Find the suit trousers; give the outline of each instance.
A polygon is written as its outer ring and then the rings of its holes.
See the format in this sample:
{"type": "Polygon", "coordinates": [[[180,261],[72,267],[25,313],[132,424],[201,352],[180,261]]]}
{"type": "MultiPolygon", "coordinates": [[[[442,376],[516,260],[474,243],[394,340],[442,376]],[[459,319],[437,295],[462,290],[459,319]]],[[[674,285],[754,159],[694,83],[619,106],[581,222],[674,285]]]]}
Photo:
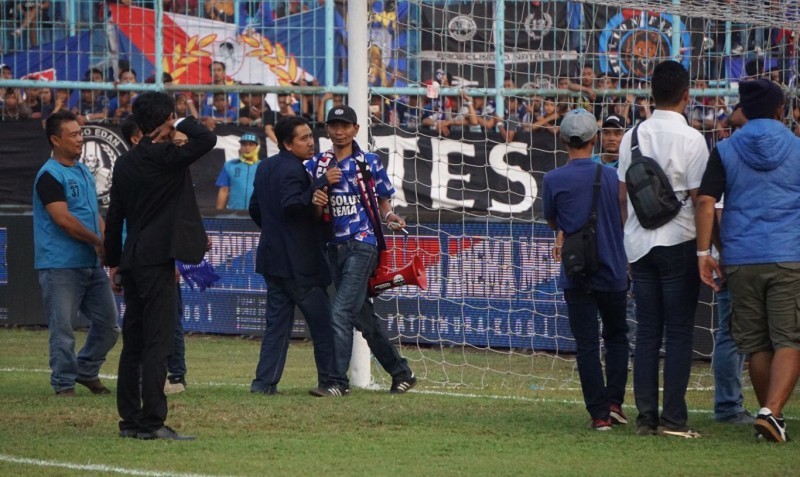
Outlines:
{"type": "Polygon", "coordinates": [[[121,273],[126,307],[122,329],[123,347],[121,352],[118,375],[117,402],[118,411],[121,418],[120,430],[137,430],[141,432],[153,432],[163,426],[167,416],[167,400],[163,390],[167,372],[167,362],[172,349],[175,330],[175,306],[177,300],[174,273],[174,262],[160,265],[137,267],[121,273]]]}

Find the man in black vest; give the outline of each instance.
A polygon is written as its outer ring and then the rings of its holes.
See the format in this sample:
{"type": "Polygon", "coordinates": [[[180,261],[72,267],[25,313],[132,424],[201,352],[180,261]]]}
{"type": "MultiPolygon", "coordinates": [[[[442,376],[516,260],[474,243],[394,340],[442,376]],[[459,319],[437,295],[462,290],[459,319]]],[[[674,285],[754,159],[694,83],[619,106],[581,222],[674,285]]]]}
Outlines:
{"type": "Polygon", "coordinates": [[[175,326],[175,259],[191,264],[201,262],[209,243],[202,222],[193,188],[189,166],[211,150],[216,143],[216,136],[192,118],[175,119],[173,98],[165,93],[140,94],[133,106],[133,116],[144,136],[136,147],[119,158],[115,164],[105,240],[107,266],[111,267],[110,276],[117,292],[124,290],[126,308],[123,324],[123,347],[120,358],[117,394],[117,406],[121,416],[119,436],[145,439],[192,439],[178,434],[164,424],[167,416],[167,402],[163,390],[175,326]],[[176,129],[188,136],[188,143],[182,147],[174,146],[169,137],[176,129]],[[127,227],[127,236],[123,248],[122,235],[123,222],[127,227]]]}

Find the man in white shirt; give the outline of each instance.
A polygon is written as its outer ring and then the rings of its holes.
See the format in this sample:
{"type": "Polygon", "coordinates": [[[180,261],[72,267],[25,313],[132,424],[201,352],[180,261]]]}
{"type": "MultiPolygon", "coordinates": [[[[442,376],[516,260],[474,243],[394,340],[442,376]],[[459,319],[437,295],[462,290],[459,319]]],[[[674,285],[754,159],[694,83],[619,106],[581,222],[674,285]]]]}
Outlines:
{"type": "Polygon", "coordinates": [[[689,102],[689,75],[683,66],[672,60],[656,65],[651,81],[656,109],[651,118],[640,124],[637,135],[642,154],[655,160],[664,171],[683,206],[678,214],[667,223],[654,230],[642,227],[628,199],[625,177],[631,162],[631,139],[633,131],[626,133],[621,143],[618,176],[620,180],[620,203],[624,226],[624,245],[635,284],[636,312],[638,325],[634,358],[634,395],[639,414],[637,418],[637,435],[677,435],[685,437],[698,437],[697,433],[688,428],[685,395],[691,368],[694,318],[700,283],[698,277],[695,243],[696,231],[694,221],[697,192],[708,160],[708,151],[703,136],[689,125],[682,114],[689,102]],[[666,337],[663,408],[659,417],[659,354],[664,333],[666,337]]]}

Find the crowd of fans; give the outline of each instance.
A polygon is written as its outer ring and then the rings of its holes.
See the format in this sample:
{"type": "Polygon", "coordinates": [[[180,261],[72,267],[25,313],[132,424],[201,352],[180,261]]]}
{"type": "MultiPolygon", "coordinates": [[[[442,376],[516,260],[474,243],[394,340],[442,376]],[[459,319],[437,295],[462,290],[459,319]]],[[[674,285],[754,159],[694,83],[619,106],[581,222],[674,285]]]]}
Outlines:
{"type": "MultiPolygon", "coordinates": [[[[623,118],[629,128],[650,117],[654,107],[649,95],[615,95],[610,92],[633,87],[640,91],[648,91],[649,85],[643,82],[632,85],[611,76],[599,76],[593,67],[586,65],[573,77],[560,77],[553,82],[559,94],[551,95],[530,94],[518,96],[506,95],[500,116],[494,97],[478,95],[463,87],[458,96],[415,95],[390,97],[373,94],[368,108],[372,126],[385,125],[458,139],[465,133],[496,133],[506,142],[522,139],[522,134],[545,133],[557,136],[564,114],[577,107],[585,108],[600,119],[613,115],[623,118]]],[[[266,138],[275,143],[274,125],[281,117],[301,115],[313,126],[322,127],[326,110],[347,103],[347,96],[331,94],[284,94],[272,95],[260,92],[231,92],[213,91],[213,86],[229,86],[237,84],[227,75],[224,62],[214,61],[210,69],[211,76],[210,91],[206,93],[174,93],[179,117],[194,116],[211,129],[220,123],[263,128],[266,138]]],[[[0,121],[44,120],[54,112],[66,109],[78,115],[81,123],[118,124],[130,115],[136,92],[89,89],[73,90],[42,88],[4,88],[0,97],[0,121]]],[[[684,113],[691,126],[703,133],[709,147],[730,135],[729,119],[734,105],[730,97],[716,95],[695,95],[684,113]]],[[[784,87],[779,69],[765,71],[754,60],[747,65],[747,79],[765,77],[784,87]]],[[[114,80],[118,84],[134,84],[140,81],[136,72],[122,62],[114,80]]],[[[451,75],[440,69],[422,85],[436,84],[444,88],[458,86],[451,75]]],[[[85,81],[95,83],[107,82],[104,72],[96,67],[86,72],[85,81]]],[[[787,116],[799,134],[800,107],[791,101],[787,116]]],[[[507,74],[502,87],[506,90],[519,90],[513,75],[507,74]]],[[[697,77],[691,86],[698,91],[710,88],[706,78],[697,77]]],[[[14,79],[14,72],[7,65],[0,65],[0,79],[14,79]]],[[[296,86],[319,86],[318,82],[301,80],[296,86]]],[[[164,84],[170,84],[173,78],[165,73],[164,84]]],[[[155,82],[151,76],[144,83],[155,82]]]]}

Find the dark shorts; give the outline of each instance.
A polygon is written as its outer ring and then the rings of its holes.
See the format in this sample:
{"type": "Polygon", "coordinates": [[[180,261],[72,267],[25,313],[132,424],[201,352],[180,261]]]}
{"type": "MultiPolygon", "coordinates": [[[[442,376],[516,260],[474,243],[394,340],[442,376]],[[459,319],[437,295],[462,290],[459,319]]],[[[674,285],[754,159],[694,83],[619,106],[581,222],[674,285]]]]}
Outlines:
{"type": "Polygon", "coordinates": [[[800,262],[730,266],[724,267],[731,296],[732,306],[731,332],[740,352],[751,353],[786,348],[800,350],[800,262]]]}

